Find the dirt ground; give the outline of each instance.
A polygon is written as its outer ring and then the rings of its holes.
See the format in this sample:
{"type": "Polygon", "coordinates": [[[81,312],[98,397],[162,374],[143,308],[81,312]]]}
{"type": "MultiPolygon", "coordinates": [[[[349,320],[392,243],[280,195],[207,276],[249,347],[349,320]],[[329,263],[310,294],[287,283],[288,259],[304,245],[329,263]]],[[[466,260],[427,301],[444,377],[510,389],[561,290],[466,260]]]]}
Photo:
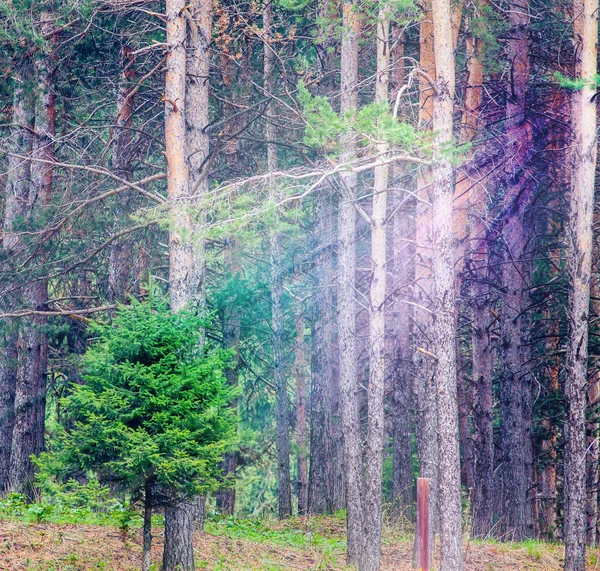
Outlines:
{"type": "MultiPolygon", "coordinates": [[[[115,528],[83,525],[27,524],[10,521],[0,521],[0,571],[132,571],[140,568],[141,536],[139,532],[123,535],[115,528]]],[[[344,570],[342,550],[317,547],[301,548],[216,536],[199,532],[195,537],[197,568],[215,571],[344,570]]],[[[531,543],[522,545],[470,542],[465,544],[466,570],[471,571],[558,571],[562,566],[563,547],[556,545],[531,543]]],[[[410,540],[389,543],[383,547],[383,571],[412,571],[412,544],[410,540]]],[[[159,570],[162,550],[162,529],[154,531],[153,562],[157,571],[159,570]]],[[[600,569],[598,550],[590,550],[588,570],[600,569]]]]}

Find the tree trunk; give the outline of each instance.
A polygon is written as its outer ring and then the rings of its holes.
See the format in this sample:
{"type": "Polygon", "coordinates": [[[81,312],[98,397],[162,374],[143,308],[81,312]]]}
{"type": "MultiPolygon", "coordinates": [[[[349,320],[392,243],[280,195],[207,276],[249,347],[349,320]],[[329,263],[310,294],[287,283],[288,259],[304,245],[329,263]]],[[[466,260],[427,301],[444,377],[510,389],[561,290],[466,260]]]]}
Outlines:
{"type": "Polygon", "coordinates": [[[308,445],[307,432],[306,409],[307,392],[306,387],[306,365],[305,358],[306,346],[304,342],[304,316],[300,313],[296,319],[296,338],[295,361],[296,393],[296,434],[298,450],[298,514],[302,516],[308,515],[308,483],[307,460],[308,445]]]}
{"type": "MultiPolygon", "coordinates": [[[[359,389],[357,374],[355,282],[356,268],[356,213],[355,206],[357,178],[356,173],[342,171],[340,175],[341,193],[338,214],[338,335],[340,378],[340,403],[343,437],[343,452],[346,477],[347,539],[347,564],[357,566],[362,552],[362,516],[363,512],[361,492],[362,482],[362,456],[360,426],[359,389]]],[[[341,47],[341,113],[355,113],[358,105],[357,89],[358,81],[358,46],[359,24],[354,1],[344,1],[341,47]]],[[[356,144],[350,135],[342,138],[341,144],[344,151],[340,157],[340,163],[351,159],[356,151],[356,144]]]]}
{"type": "MultiPolygon", "coordinates": [[[[366,440],[363,513],[364,531],[364,549],[359,567],[360,571],[378,571],[380,565],[382,522],[382,473],[384,446],[385,334],[386,270],[387,259],[386,234],[387,197],[389,165],[375,167],[371,219],[371,275],[369,297],[369,368],[367,434],[366,440]]],[[[381,8],[376,26],[377,50],[377,68],[375,102],[388,106],[389,60],[389,14],[386,8],[381,8]]],[[[388,145],[380,142],[377,146],[377,154],[384,155],[388,150],[388,145]]]]}
{"type": "Polygon", "coordinates": [[[309,512],[314,515],[333,512],[333,479],[332,416],[333,406],[332,397],[333,381],[332,358],[333,336],[333,297],[332,293],[333,275],[332,198],[329,186],[322,186],[314,197],[314,225],[312,233],[314,254],[312,308],[311,401],[310,465],[309,482],[309,512]]]}
{"type": "Polygon", "coordinates": [[[152,484],[148,479],[145,484],[144,503],[143,532],[142,571],[150,571],[151,563],[152,528],[152,484]]]}
{"type": "MultiPolygon", "coordinates": [[[[273,334],[272,348],[273,352],[274,383],[276,387],[276,410],[278,473],[278,509],[280,518],[292,516],[291,493],[289,413],[284,351],[284,316],[282,302],[283,287],[281,239],[278,228],[273,228],[270,233],[271,283],[271,307],[272,311],[271,322],[273,334]]],[[[267,94],[273,93],[273,49],[270,44],[273,20],[272,5],[269,1],[263,8],[264,46],[264,87],[267,94]]],[[[273,143],[267,143],[267,172],[274,172],[277,168],[277,146],[273,143]]],[[[265,131],[267,141],[276,141],[277,132],[271,118],[267,116],[265,131]]],[[[278,216],[274,224],[278,225],[278,216]]],[[[272,105],[267,109],[272,112],[272,105]]]]}
{"type": "Polygon", "coordinates": [[[472,346],[472,376],[475,389],[474,408],[474,446],[475,454],[474,477],[474,488],[472,492],[472,507],[473,537],[485,538],[493,528],[494,470],[493,403],[493,389],[492,385],[493,367],[493,351],[490,332],[491,325],[489,287],[486,283],[488,258],[486,250],[480,250],[472,254],[472,263],[474,267],[474,282],[472,288],[472,314],[473,324],[471,336],[472,346]]]}
{"type": "Polygon", "coordinates": [[[504,244],[502,266],[502,284],[505,290],[502,302],[501,323],[501,359],[502,363],[500,401],[502,424],[501,448],[502,452],[502,500],[499,531],[505,539],[522,540],[533,535],[530,499],[528,495],[532,473],[529,468],[531,455],[530,425],[528,421],[530,402],[528,373],[523,366],[527,349],[524,343],[524,334],[529,264],[523,261],[527,240],[525,213],[531,199],[532,183],[527,168],[530,152],[531,134],[525,121],[526,101],[531,67],[528,42],[529,12],[527,1],[514,0],[509,13],[510,32],[507,42],[507,53],[511,70],[507,88],[513,95],[506,100],[506,149],[504,183],[504,206],[510,210],[502,234],[504,244]]]}
{"type": "Polygon", "coordinates": [[[586,448],[585,419],[590,299],[591,263],[593,235],[593,214],[597,147],[596,124],[596,105],[593,100],[597,70],[598,0],[574,0],[574,35],[576,42],[576,76],[585,82],[581,90],[572,91],[572,118],[573,144],[572,148],[570,216],[567,233],[568,241],[568,264],[569,280],[568,315],[570,328],[567,343],[565,393],[566,399],[564,469],[564,487],[565,509],[564,529],[565,551],[565,571],[585,571],[585,517],[586,481],[585,466],[586,448]]]}
{"type": "Polygon", "coordinates": [[[394,290],[393,295],[394,304],[393,319],[394,340],[393,357],[393,466],[392,489],[392,515],[396,517],[403,515],[411,520],[410,509],[413,503],[412,437],[411,430],[411,380],[414,374],[411,354],[412,306],[406,303],[409,299],[409,285],[414,279],[414,248],[412,242],[414,238],[414,212],[415,202],[410,195],[397,193],[395,208],[399,208],[402,203],[406,205],[397,211],[393,219],[393,236],[392,241],[394,290]]]}
{"type": "MultiPolygon", "coordinates": [[[[23,323],[19,332],[17,381],[14,400],[14,420],[9,471],[10,490],[26,494],[31,500],[34,496],[34,466],[31,460],[32,455],[36,456],[44,449],[48,347],[47,335],[44,328],[48,318],[36,316],[23,323]]],[[[52,83],[52,56],[37,60],[35,67],[36,75],[36,92],[35,119],[32,157],[50,162],[54,159],[55,112],[55,95],[52,83]]],[[[53,169],[50,164],[33,161],[30,168],[31,183],[28,194],[26,219],[34,226],[43,215],[48,203],[52,189],[53,169]]],[[[48,284],[46,279],[32,280],[24,287],[23,296],[28,306],[37,310],[47,310],[48,284]]],[[[52,21],[49,14],[42,14],[41,30],[47,34],[52,31],[52,21]]]]}
{"type": "Polygon", "coordinates": [[[192,537],[193,520],[192,515],[193,511],[189,503],[187,502],[176,502],[165,505],[165,514],[164,545],[162,571],[194,571],[194,555],[192,537]]]}
{"type": "MultiPolygon", "coordinates": [[[[112,169],[115,174],[126,180],[132,180],[133,171],[131,162],[132,156],[131,131],[134,102],[134,97],[131,91],[135,77],[134,58],[132,54],[133,49],[125,43],[121,49],[121,62],[122,68],[117,95],[117,112],[112,143],[112,169]]],[[[112,242],[110,250],[108,281],[108,300],[123,302],[129,289],[129,282],[131,277],[132,251],[133,245],[129,236],[112,242]]],[[[123,229],[126,218],[131,212],[135,198],[130,190],[125,197],[121,196],[116,200],[113,214],[115,219],[114,232],[118,232],[123,229]]]]}
{"type": "MultiPolygon", "coordinates": [[[[12,320],[3,320],[1,334],[3,351],[0,352],[0,495],[7,491],[14,422],[14,403],[17,380],[17,361],[18,323],[12,320]]],[[[3,249],[9,261],[19,248],[19,237],[14,226],[16,219],[24,216],[27,207],[30,179],[30,162],[9,155],[6,179],[3,228],[3,249]]],[[[29,127],[32,120],[32,105],[24,84],[27,74],[27,69],[17,68],[13,76],[14,84],[12,121],[15,126],[10,132],[10,147],[16,154],[27,155],[31,152],[32,140],[30,131],[23,127],[29,127]]],[[[2,310],[11,311],[16,304],[16,294],[5,296],[2,302],[2,310]]]]}
{"type": "MultiPolygon", "coordinates": [[[[221,317],[222,323],[223,349],[234,351],[230,366],[224,371],[228,386],[237,386],[238,380],[239,346],[241,327],[240,317],[237,300],[232,295],[232,299],[226,300],[221,317]]],[[[226,241],[225,250],[224,271],[231,279],[235,279],[241,270],[236,238],[231,238],[226,241]]],[[[235,503],[236,493],[234,484],[216,493],[216,507],[221,514],[233,516],[235,511],[235,503]]],[[[238,456],[236,452],[230,452],[225,454],[222,464],[223,475],[235,477],[238,456]]],[[[231,402],[231,406],[237,413],[238,403],[237,398],[231,402]]]]}
{"type": "Polygon", "coordinates": [[[455,63],[452,33],[450,0],[432,0],[432,9],[437,93],[434,99],[433,129],[435,133],[432,194],[432,261],[434,312],[433,347],[436,358],[435,378],[436,383],[439,454],[439,473],[438,477],[439,495],[441,539],[440,556],[440,571],[459,571],[463,570],[462,547],[462,524],[457,397],[456,347],[458,336],[455,303],[455,280],[452,218],[454,191],[454,173],[449,157],[441,152],[444,147],[452,143],[454,89],[455,85],[455,63]]]}
{"type": "MultiPolygon", "coordinates": [[[[416,350],[413,354],[413,369],[415,373],[412,388],[415,405],[414,410],[414,418],[420,477],[430,479],[430,544],[433,558],[434,536],[439,527],[438,492],[438,452],[436,400],[434,382],[434,361],[424,351],[430,350],[431,328],[431,315],[429,311],[431,304],[431,212],[429,204],[431,200],[431,173],[429,168],[423,168],[417,180],[416,225],[415,280],[414,301],[417,305],[414,311],[414,341],[416,350]]],[[[435,81],[434,45],[431,8],[431,2],[427,1],[424,15],[420,22],[420,48],[419,63],[421,68],[435,81]]],[[[433,116],[433,90],[428,80],[420,75],[419,82],[419,129],[430,130],[433,116]]]]}

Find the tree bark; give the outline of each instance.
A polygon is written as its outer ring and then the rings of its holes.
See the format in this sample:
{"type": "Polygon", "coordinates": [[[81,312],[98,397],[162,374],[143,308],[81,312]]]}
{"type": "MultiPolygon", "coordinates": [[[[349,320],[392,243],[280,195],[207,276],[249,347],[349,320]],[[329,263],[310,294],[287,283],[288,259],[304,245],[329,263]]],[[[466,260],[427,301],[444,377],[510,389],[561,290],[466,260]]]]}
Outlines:
{"type": "Polygon", "coordinates": [[[459,571],[463,570],[462,547],[462,524],[457,397],[456,347],[458,336],[455,302],[455,280],[452,217],[454,193],[454,174],[450,159],[441,149],[453,141],[453,107],[455,91],[455,63],[450,4],[450,0],[432,0],[433,34],[435,38],[434,47],[437,91],[434,100],[433,128],[434,132],[434,153],[432,193],[432,263],[434,305],[433,349],[436,356],[435,378],[436,382],[439,458],[439,472],[438,479],[440,514],[441,545],[440,550],[440,571],[459,571]]]}
{"type": "Polygon", "coordinates": [[[586,448],[585,419],[590,301],[591,259],[593,248],[593,212],[597,150],[595,89],[595,79],[597,72],[598,0],[575,0],[573,5],[576,64],[576,77],[583,80],[584,84],[581,90],[574,90],[572,97],[572,119],[573,141],[572,149],[570,214],[568,232],[568,259],[569,287],[568,304],[569,332],[567,344],[565,392],[566,397],[564,475],[565,516],[564,521],[565,571],[585,571],[585,517],[586,481],[585,466],[586,448]]]}
{"type": "MultiPolygon", "coordinates": [[[[0,354],[0,494],[7,492],[14,423],[14,404],[17,380],[17,362],[18,324],[12,320],[3,320],[1,334],[3,350],[0,354]]],[[[18,251],[20,239],[15,224],[16,219],[25,215],[28,200],[30,179],[30,162],[13,156],[9,154],[6,178],[3,229],[3,248],[8,260],[18,251]]],[[[12,121],[15,126],[10,133],[10,147],[16,154],[27,155],[31,152],[32,140],[31,132],[26,128],[30,126],[33,118],[31,102],[25,84],[27,80],[27,67],[18,67],[14,74],[13,110],[12,121]]],[[[16,304],[16,294],[11,294],[3,298],[2,309],[10,312],[16,304]]]]}
{"type": "Polygon", "coordinates": [[[186,502],[176,502],[166,505],[164,514],[165,520],[164,545],[162,571],[194,571],[194,555],[192,539],[193,520],[192,515],[193,511],[190,507],[190,503],[186,502]]]}
{"type": "Polygon", "coordinates": [[[150,571],[151,563],[152,528],[152,484],[150,480],[147,480],[145,485],[144,502],[143,533],[142,571],[150,571]]]}
{"type": "MultiPolygon", "coordinates": [[[[270,230],[271,295],[271,323],[273,334],[272,341],[274,380],[276,391],[277,454],[278,458],[278,509],[280,519],[292,516],[290,462],[289,412],[283,336],[285,323],[282,302],[283,289],[281,236],[277,227],[270,230]]],[[[273,20],[272,3],[266,2],[263,11],[264,56],[264,87],[267,94],[273,93],[273,50],[271,42],[273,20]]],[[[267,172],[274,172],[278,167],[277,148],[274,143],[267,143],[267,172]]],[[[277,132],[271,118],[267,116],[265,131],[267,141],[276,141],[277,132]]],[[[269,105],[268,110],[273,111],[273,106],[269,105]]],[[[274,223],[278,225],[278,215],[274,223]]]]}
{"type": "MultiPolygon", "coordinates": [[[[343,449],[346,478],[347,540],[347,561],[349,565],[359,565],[362,550],[362,518],[363,510],[361,493],[362,483],[362,453],[360,428],[359,385],[357,375],[355,284],[356,266],[356,213],[355,206],[357,178],[356,173],[342,171],[340,175],[341,193],[338,214],[338,330],[340,381],[340,403],[343,437],[343,449]]],[[[344,1],[342,8],[343,12],[341,50],[341,113],[355,113],[358,105],[357,89],[358,81],[358,46],[359,22],[354,1],[344,1]]],[[[340,162],[345,162],[356,153],[356,144],[351,134],[342,138],[341,145],[344,150],[340,157],[340,162]]]]}
{"type": "Polygon", "coordinates": [[[304,317],[301,312],[296,318],[296,338],[295,361],[296,393],[296,435],[298,450],[298,514],[302,516],[308,515],[308,477],[307,464],[308,448],[307,429],[306,406],[307,395],[306,384],[306,365],[305,358],[306,346],[304,340],[304,330],[305,328],[304,317]]]}
{"type": "MultiPolygon", "coordinates": [[[[387,196],[389,165],[375,167],[371,219],[371,275],[369,297],[369,369],[367,434],[365,456],[364,495],[363,509],[364,533],[364,545],[359,570],[364,571],[377,571],[380,565],[382,522],[382,473],[384,449],[385,334],[386,270],[387,256],[386,235],[387,196]]],[[[388,106],[389,63],[389,13],[386,7],[380,9],[376,26],[377,64],[375,102],[388,106]]],[[[377,154],[384,155],[388,150],[388,145],[382,142],[377,145],[377,154]]]]}
{"type": "Polygon", "coordinates": [[[314,200],[314,226],[312,232],[312,241],[314,252],[314,261],[312,299],[312,328],[311,341],[312,345],[311,364],[311,416],[309,492],[309,512],[314,515],[333,512],[333,479],[332,418],[333,404],[332,400],[333,378],[332,362],[333,350],[333,253],[332,202],[331,189],[325,185],[317,191],[314,200]]]}
{"type": "MultiPolygon", "coordinates": [[[[14,420],[9,471],[9,485],[11,490],[26,494],[30,499],[34,499],[34,465],[30,457],[36,456],[44,449],[48,347],[47,333],[44,329],[48,318],[36,316],[23,323],[19,332],[17,381],[14,400],[14,420]]],[[[32,156],[38,159],[51,162],[54,157],[54,142],[56,109],[51,56],[41,58],[35,63],[36,85],[35,119],[32,156]]],[[[52,189],[53,169],[51,164],[33,161],[30,167],[31,183],[27,200],[26,220],[32,227],[36,226],[47,208],[52,189]]],[[[28,306],[36,310],[45,310],[48,298],[48,283],[46,279],[30,280],[23,289],[23,297],[28,306]]],[[[52,21],[49,14],[43,13],[40,29],[47,34],[52,31],[52,21]]]]}

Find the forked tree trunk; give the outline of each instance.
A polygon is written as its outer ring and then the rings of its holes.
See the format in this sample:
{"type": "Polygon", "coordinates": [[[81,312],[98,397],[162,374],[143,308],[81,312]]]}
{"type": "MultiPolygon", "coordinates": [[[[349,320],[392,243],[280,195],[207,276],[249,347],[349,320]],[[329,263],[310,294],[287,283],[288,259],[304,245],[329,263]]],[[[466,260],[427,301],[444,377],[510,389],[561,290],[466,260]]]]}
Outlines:
{"type": "MultiPolygon", "coordinates": [[[[363,533],[362,528],[362,454],[360,429],[359,386],[357,375],[355,281],[356,269],[356,211],[355,206],[357,179],[356,173],[342,172],[340,176],[341,193],[338,214],[338,330],[340,389],[340,403],[343,437],[344,464],[346,475],[347,541],[347,561],[349,565],[359,565],[362,550],[363,533]]],[[[358,79],[358,44],[359,22],[354,1],[345,1],[342,7],[343,13],[341,47],[341,97],[340,112],[349,114],[356,112],[358,103],[357,91],[358,79]]],[[[350,160],[356,152],[356,144],[351,135],[341,138],[342,153],[339,162],[350,160]]]]}
{"type": "Polygon", "coordinates": [[[572,119],[573,141],[571,161],[571,190],[569,226],[567,231],[569,284],[568,315],[570,327],[567,344],[565,392],[566,397],[564,470],[565,478],[564,487],[565,509],[564,530],[566,571],[585,571],[585,522],[586,479],[585,468],[586,446],[585,424],[590,300],[591,263],[593,235],[593,216],[596,160],[597,156],[596,105],[593,99],[596,88],[595,80],[597,72],[598,0],[575,0],[573,5],[576,64],[576,77],[583,80],[584,84],[581,90],[574,90],[572,97],[572,119]]]}
{"type": "Polygon", "coordinates": [[[433,334],[433,348],[436,359],[435,377],[436,384],[439,455],[439,471],[438,475],[441,543],[440,550],[440,571],[459,571],[463,570],[462,547],[462,522],[457,397],[456,347],[458,334],[455,306],[455,282],[452,219],[454,191],[454,174],[450,159],[441,149],[452,143],[453,109],[455,90],[455,63],[451,19],[450,0],[432,0],[432,9],[437,93],[434,99],[433,129],[434,133],[434,154],[432,190],[432,258],[434,321],[433,334]]]}

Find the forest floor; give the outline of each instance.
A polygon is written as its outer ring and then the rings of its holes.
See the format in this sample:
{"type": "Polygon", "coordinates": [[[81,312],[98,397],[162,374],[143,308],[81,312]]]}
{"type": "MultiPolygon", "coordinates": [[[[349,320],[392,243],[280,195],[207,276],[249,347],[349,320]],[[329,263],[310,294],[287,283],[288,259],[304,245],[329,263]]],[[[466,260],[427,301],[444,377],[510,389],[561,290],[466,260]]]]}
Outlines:
{"type": "MultiPolygon", "coordinates": [[[[195,540],[197,569],[212,571],[344,570],[344,522],[338,518],[326,518],[297,518],[281,523],[267,522],[263,520],[224,520],[207,522],[205,533],[196,533],[195,540]]],[[[134,571],[140,568],[141,531],[137,529],[123,533],[116,527],[104,525],[41,523],[4,519],[0,523],[0,571],[134,571]]],[[[562,568],[563,546],[530,541],[522,544],[471,541],[465,543],[466,567],[467,571],[557,571],[562,568]]],[[[384,538],[382,571],[412,571],[412,539],[388,528],[384,538]]],[[[162,549],[162,528],[158,527],[154,530],[153,561],[155,570],[159,571],[162,549]]],[[[600,569],[600,553],[596,548],[588,552],[588,570],[600,569]]]]}

